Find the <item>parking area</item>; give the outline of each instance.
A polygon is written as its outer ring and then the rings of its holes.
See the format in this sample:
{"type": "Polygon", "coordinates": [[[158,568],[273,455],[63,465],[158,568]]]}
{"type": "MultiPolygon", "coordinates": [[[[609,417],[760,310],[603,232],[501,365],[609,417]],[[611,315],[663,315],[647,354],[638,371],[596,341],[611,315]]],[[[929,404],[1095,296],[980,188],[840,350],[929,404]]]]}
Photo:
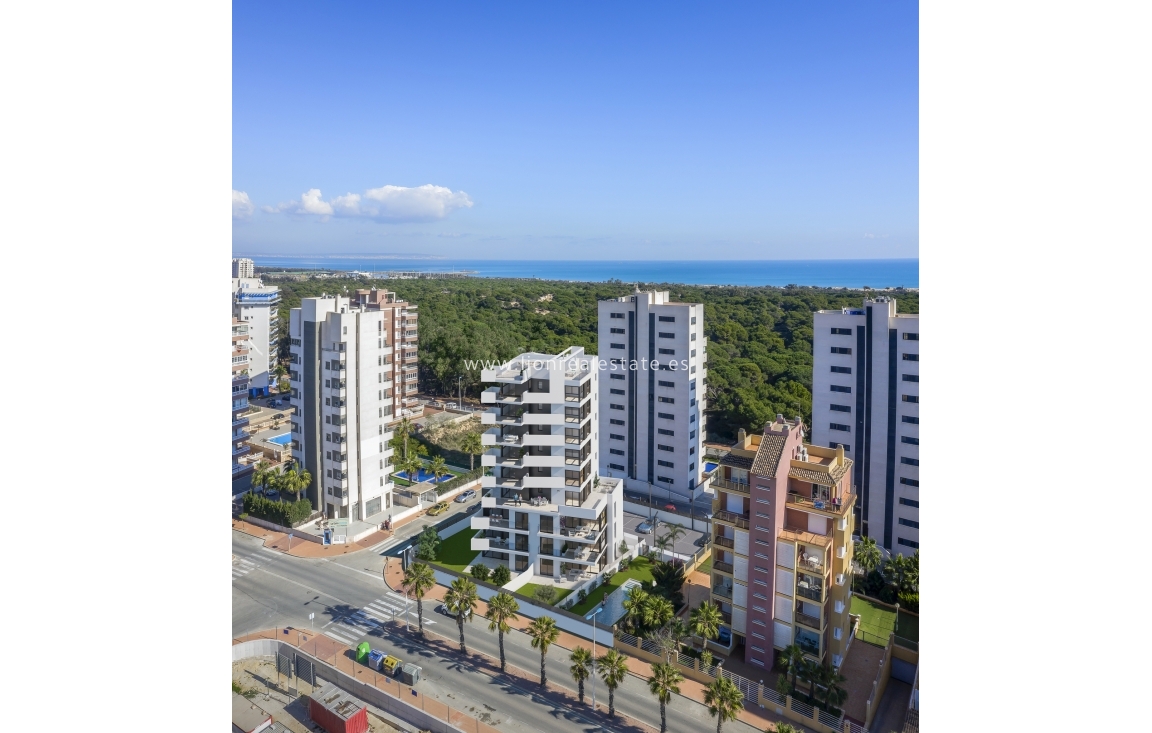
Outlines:
{"type": "MultiPolygon", "coordinates": [[[[666,522],[657,522],[657,526],[647,533],[639,532],[638,528],[640,524],[649,521],[646,516],[624,512],[624,533],[635,535],[648,542],[650,546],[654,544],[656,538],[665,535],[668,531],[666,522]]],[[[685,524],[685,533],[678,538],[672,551],[679,555],[690,556],[699,550],[706,538],[705,532],[691,530],[685,524]]]]}

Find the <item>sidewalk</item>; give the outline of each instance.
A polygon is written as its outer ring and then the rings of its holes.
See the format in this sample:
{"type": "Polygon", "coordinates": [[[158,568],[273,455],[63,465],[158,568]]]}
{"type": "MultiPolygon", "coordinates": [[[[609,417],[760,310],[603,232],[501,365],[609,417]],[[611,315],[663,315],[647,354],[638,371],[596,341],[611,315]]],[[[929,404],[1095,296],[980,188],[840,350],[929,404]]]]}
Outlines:
{"type": "MultiPolygon", "coordinates": [[[[776,715],[768,710],[751,710],[746,708],[739,716],[739,720],[761,730],[775,731],[775,722],[787,722],[803,731],[809,730],[782,716],[776,715]]],[[[403,578],[402,561],[398,558],[388,558],[384,574],[386,584],[394,591],[403,593],[402,582],[403,578]]],[[[554,646],[568,653],[579,645],[592,650],[590,641],[562,630],[554,646]]],[[[686,678],[680,683],[681,695],[703,705],[705,684],[686,678]]],[[[630,674],[646,681],[651,675],[651,664],[624,654],[630,674]]],[[[446,589],[438,584],[426,593],[424,601],[436,604],[443,600],[446,589]]],[[[522,632],[530,624],[531,620],[521,616],[509,625],[522,632]]],[[[478,621],[487,613],[487,603],[479,599],[475,613],[478,621]]],[[[605,629],[605,639],[611,635],[611,629],[605,629]]],[[[597,654],[602,654],[601,647],[598,643],[597,654]]],[[[433,633],[426,629],[425,634],[433,633]]]]}
{"type": "Polygon", "coordinates": [[[239,520],[233,519],[232,528],[263,540],[266,547],[295,557],[308,558],[322,558],[349,554],[370,548],[392,537],[392,532],[380,530],[355,543],[331,545],[325,545],[291,536],[286,533],[270,530],[239,520]]]}

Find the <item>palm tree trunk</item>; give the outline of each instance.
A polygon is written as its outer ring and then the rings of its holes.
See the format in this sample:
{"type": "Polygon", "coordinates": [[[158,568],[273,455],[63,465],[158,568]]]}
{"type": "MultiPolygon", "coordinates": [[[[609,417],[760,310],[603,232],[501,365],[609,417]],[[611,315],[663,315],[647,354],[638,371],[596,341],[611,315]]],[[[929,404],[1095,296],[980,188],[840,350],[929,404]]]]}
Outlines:
{"type": "Polygon", "coordinates": [[[614,698],[614,687],[609,687],[609,717],[615,717],[614,698]]]}
{"type": "Polygon", "coordinates": [[[661,726],[660,731],[662,733],[667,733],[666,710],[666,704],[661,700],[660,705],[661,726]]]}
{"type": "Polygon", "coordinates": [[[458,624],[461,650],[466,656],[467,652],[464,634],[464,630],[463,611],[457,618],[458,624]]]}
{"type": "Polygon", "coordinates": [[[540,675],[541,679],[540,683],[542,687],[546,685],[546,672],[545,663],[546,659],[545,652],[542,648],[541,653],[541,673],[540,675]]]}
{"type": "Polygon", "coordinates": [[[585,696],[584,689],[584,683],[583,679],[578,681],[578,692],[579,702],[583,705],[585,696]]]}
{"type": "Polygon", "coordinates": [[[419,628],[419,632],[422,637],[424,636],[423,627],[422,604],[422,598],[418,597],[416,599],[417,605],[419,628]]]}
{"type": "Polygon", "coordinates": [[[506,667],[504,643],[504,634],[503,630],[499,630],[498,636],[499,640],[500,664],[502,673],[506,673],[506,667]]]}
{"type": "Polygon", "coordinates": [[[722,723],[723,723],[723,719],[722,715],[718,712],[717,717],[717,733],[721,733],[722,723]]]}

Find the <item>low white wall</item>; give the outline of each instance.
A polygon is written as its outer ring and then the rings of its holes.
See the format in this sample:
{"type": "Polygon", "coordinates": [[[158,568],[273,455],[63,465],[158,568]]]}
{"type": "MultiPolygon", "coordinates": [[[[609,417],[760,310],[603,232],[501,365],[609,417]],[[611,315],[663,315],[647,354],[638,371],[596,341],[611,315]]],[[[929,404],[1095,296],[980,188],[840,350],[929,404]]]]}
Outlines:
{"type": "Polygon", "coordinates": [[[244,521],[268,529],[289,534],[296,538],[317,543],[322,543],[322,538],[310,534],[300,529],[289,528],[270,522],[249,515],[244,521]]]}
{"type": "Polygon", "coordinates": [[[466,514],[463,519],[443,530],[438,532],[439,537],[443,540],[454,535],[463,530],[471,528],[471,522],[472,514],[466,514]]]}
{"type": "Polygon", "coordinates": [[[518,592],[523,586],[527,584],[535,577],[533,564],[529,564],[527,568],[503,586],[506,591],[513,592],[518,592]]]}

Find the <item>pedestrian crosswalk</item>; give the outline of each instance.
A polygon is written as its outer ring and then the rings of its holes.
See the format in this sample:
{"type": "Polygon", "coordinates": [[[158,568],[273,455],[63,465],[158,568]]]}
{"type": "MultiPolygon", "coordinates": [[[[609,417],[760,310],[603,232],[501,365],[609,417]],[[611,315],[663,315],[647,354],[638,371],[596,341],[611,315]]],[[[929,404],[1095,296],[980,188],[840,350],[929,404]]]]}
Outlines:
{"type": "MultiPolygon", "coordinates": [[[[391,592],[385,597],[375,600],[364,607],[340,618],[322,632],[333,639],[351,647],[373,631],[382,629],[384,624],[393,620],[403,621],[405,617],[405,600],[402,594],[391,592]]],[[[407,606],[409,616],[414,624],[417,620],[416,607],[414,600],[409,599],[407,606]]],[[[435,625],[435,621],[425,616],[424,626],[435,625]]],[[[426,603],[437,603],[430,598],[426,603]]]]}
{"type": "Polygon", "coordinates": [[[245,558],[232,554],[232,576],[233,580],[240,578],[259,567],[259,565],[245,558]]]}

